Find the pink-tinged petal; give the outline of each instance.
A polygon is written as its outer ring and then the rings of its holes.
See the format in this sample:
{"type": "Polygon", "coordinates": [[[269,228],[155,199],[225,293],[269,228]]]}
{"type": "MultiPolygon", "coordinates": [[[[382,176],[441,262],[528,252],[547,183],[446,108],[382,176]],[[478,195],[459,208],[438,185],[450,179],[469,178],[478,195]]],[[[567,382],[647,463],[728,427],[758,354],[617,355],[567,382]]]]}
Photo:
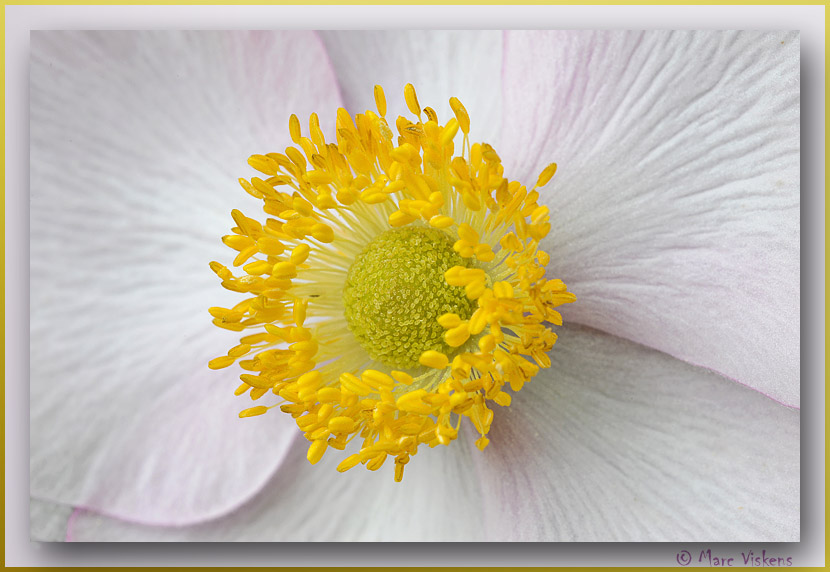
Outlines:
{"type": "Polygon", "coordinates": [[[480,495],[475,475],[470,472],[473,463],[469,456],[477,454],[473,447],[465,447],[464,443],[420,451],[406,467],[402,483],[394,482],[391,458],[379,471],[370,472],[360,465],[344,473],[338,473],[335,468],[346,455],[331,448],[317,465],[311,466],[306,459],[307,441],[299,438],[283,465],[261,493],[234,513],[218,520],[187,527],[150,527],[119,521],[89,512],[81,512],[74,518],[70,531],[73,541],[470,541],[483,540],[484,527],[480,495]]]}
{"type": "Polygon", "coordinates": [[[290,418],[279,414],[240,420],[237,412],[252,405],[249,397],[234,397],[238,370],[209,371],[207,362],[237,344],[238,335],[213,327],[207,308],[234,305],[242,297],[223,291],[207,264],[233,258],[219,239],[234,225],[229,213],[235,206],[254,214],[255,201],[238,186],[237,177],[252,175],[246,161],[251,154],[283,150],[290,141],[287,124],[292,111],[302,117],[317,109],[334,113],[340,99],[320,41],[311,33],[36,32],[32,34],[31,85],[31,491],[35,496],[146,523],[184,524],[216,517],[238,506],[261,488],[281,461],[296,431],[290,418]]]}
{"type": "Polygon", "coordinates": [[[664,541],[693,542],[742,541],[788,542],[799,540],[800,505],[799,412],[777,404],[756,392],[658,352],[596,331],[567,326],[559,330],[560,338],[551,354],[552,368],[543,371],[516,396],[509,408],[496,411],[488,449],[475,458],[484,496],[489,539],[501,541],[664,541]]]}
{"type": "Polygon", "coordinates": [[[369,474],[360,466],[340,475],[333,469],[344,456],[331,449],[319,464],[311,467],[305,459],[305,443],[301,438],[271,482],[245,506],[221,519],[187,527],[146,527],[83,511],[74,516],[69,532],[74,541],[319,541],[554,540],[795,541],[799,535],[799,414],[712,373],[612,336],[576,327],[566,327],[552,355],[554,364],[515,396],[511,407],[497,410],[488,447],[482,454],[473,447],[474,431],[465,423],[458,444],[421,451],[407,466],[403,483],[392,483],[390,466],[369,474]]]}
{"type": "Polygon", "coordinates": [[[651,346],[678,358],[719,372],[788,405],[799,405],[799,37],[797,33],[713,32],[577,32],[511,33],[506,37],[504,131],[506,172],[532,185],[544,165],[555,160],[560,167],[553,180],[542,192],[541,200],[552,208],[552,231],[543,246],[552,254],[549,274],[563,279],[580,300],[566,310],[566,318],[651,346]]]}
{"type": "Polygon", "coordinates": [[[421,107],[431,106],[437,113],[442,124],[454,116],[449,105],[449,97],[456,97],[463,103],[471,118],[471,136],[474,141],[496,142],[501,126],[501,82],[503,33],[499,31],[394,30],[390,31],[328,31],[320,32],[334,66],[347,108],[356,113],[376,109],[373,93],[373,85],[380,84],[384,88],[388,108],[387,117],[392,125],[398,116],[413,117],[404,102],[403,91],[407,83],[413,83],[421,107]]]}

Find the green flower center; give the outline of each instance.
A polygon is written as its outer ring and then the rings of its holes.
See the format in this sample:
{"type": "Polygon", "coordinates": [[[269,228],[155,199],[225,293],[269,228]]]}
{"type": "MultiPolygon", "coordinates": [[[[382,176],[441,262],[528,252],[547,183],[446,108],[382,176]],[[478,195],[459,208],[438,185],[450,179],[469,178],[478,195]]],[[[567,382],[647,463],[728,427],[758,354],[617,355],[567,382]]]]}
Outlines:
{"type": "Polygon", "coordinates": [[[435,350],[449,355],[455,351],[443,341],[444,329],[436,320],[445,313],[454,313],[467,320],[472,314],[475,303],[465,296],[464,288],[451,286],[446,283],[444,273],[453,266],[467,266],[466,261],[453,250],[451,237],[442,230],[411,226],[387,231],[374,238],[355,259],[348,273],[343,293],[345,316],[350,330],[371,358],[391,367],[404,369],[417,366],[420,355],[426,350],[435,350]]]}

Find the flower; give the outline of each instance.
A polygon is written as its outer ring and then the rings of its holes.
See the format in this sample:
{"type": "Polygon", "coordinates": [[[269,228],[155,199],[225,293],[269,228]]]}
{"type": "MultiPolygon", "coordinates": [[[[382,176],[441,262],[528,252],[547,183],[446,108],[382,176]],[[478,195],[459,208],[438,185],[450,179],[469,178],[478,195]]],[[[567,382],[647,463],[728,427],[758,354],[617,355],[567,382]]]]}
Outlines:
{"type": "Polygon", "coordinates": [[[70,525],[71,539],[470,540],[797,540],[799,527],[798,388],[798,35],[782,33],[661,32],[441,33],[384,34],[39,32],[32,35],[31,494],[36,500],[77,507],[70,525]],[[334,471],[340,460],[328,455],[311,468],[290,416],[269,414],[239,421],[237,403],[224,389],[235,375],[204,371],[204,363],[237,343],[234,333],[205,329],[204,308],[238,304],[233,292],[224,299],[203,262],[222,255],[215,245],[230,210],[251,211],[234,189],[240,157],[291,144],[280,136],[290,115],[320,112],[321,129],[336,122],[322,110],[368,110],[374,83],[395,91],[411,81],[425,102],[459,97],[480,129],[471,140],[492,142],[512,180],[533,181],[552,159],[560,165],[553,185],[539,189],[539,204],[550,208],[551,229],[541,248],[551,255],[546,274],[562,278],[581,300],[562,310],[567,323],[545,369],[495,418],[482,453],[463,430],[454,446],[424,451],[396,484],[386,471],[334,471]]]}
{"type": "Polygon", "coordinates": [[[563,323],[556,307],[576,300],[561,280],[546,280],[543,269],[551,257],[537,246],[550,230],[549,207],[538,205],[539,191],[555,173],[556,163],[546,166],[532,190],[504,177],[500,158],[489,144],[469,143],[470,118],[460,100],[449,98],[455,117],[442,126],[432,107],[421,108],[413,85],[405,85],[406,104],[418,122],[397,118],[398,146],[386,120],[386,99],[381,85],[374,88],[377,111],[350,117],[344,108],[337,111],[337,144],[327,143],[315,113],[309,119],[310,137],[303,137],[298,116],[291,115],[289,126],[293,145],[284,154],[253,155],[248,163],[268,178],[239,179],[246,192],[265,203],[266,225],[234,209],[235,232],[222,240],[238,253],[232,263],[245,273],[238,277],[218,261],[210,264],[226,289],[250,295],[232,308],[211,307],[214,325],[237,332],[248,331],[232,349],[208,363],[213,370],[239,363],[244,371],[237,392],[258,400],[269,391],[282,398],[276,405],[247,407],[239,417],[260,416],[276,406],[293,417],[310,442],[307,459],[315,465],[330,447],[342,450],[356,437],[362,437],[361,448],[337,466],[343,472],[362,462],[370,471],[379,469],[389,455],[395,458],[395,481],[402,481],[404,468],[421,444],[447,445],[457,437],[460,418],[467,418],[481,435],[475,445],[483,451],[494,415],[487,403],[508,406],[512,398],[503,388],[517,391],[551,360],[547,356],[557,337],[544,322],[563,323]],[[453,156],[458,129],[464,132],[460,155],[453,156]],[[318,321],[306,321],[310,312],[318,321]]]}

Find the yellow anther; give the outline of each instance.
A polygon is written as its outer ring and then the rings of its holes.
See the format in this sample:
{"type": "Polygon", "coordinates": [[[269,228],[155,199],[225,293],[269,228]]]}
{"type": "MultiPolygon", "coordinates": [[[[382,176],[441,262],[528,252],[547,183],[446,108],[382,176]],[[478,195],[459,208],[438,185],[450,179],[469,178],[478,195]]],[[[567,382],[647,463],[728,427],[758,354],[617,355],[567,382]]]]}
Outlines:
{"type": "Polygon", "coordinates": [[[394,381],[390,376],[378,371],[369,369],[371,370],[366,370],[361,373],[361,377],[363,381],[372,386],[378,388],[390,388],[394,387],[394,381]]]}
{"type": "Polygon", "coordinates": [[[290,258],[290,262],[295,265],[299,265],[306,261],[309,255],[311,250],[309,245],[305,243],[301,243],[293,249],[290,258]]]}
{"type": "Polygon", "coordinates": [[[478,345],[481,352],[486,354],[492,352],[496,345],[496,338],[492,334],[488,334],[479,339],[478,345]]]}
{"type": "Polygon", "coordinates": [[[328,422],[328,429],[334,433],[351,433],[355,430],[356,424],[355,420],[349,417],[341,416],[332,418],[328,422]]]}
{"type": "Polygon", "coordinates": [[[352,133],[356,132],[356,128],[351,116],[349,114],[347,110],[341,107],[337,109],[336,116],[336,127],[339,129],[343,129],[352,133]]]}
{"type": "Polygon", "coordinates": [[[474,168],[479,168],[482,163],[482,152],[483,150],[481,144],[476,143],[472,145],[470,153],[470,161],[474,168]]]}
{"type": "Polygon", "coordinates": [[[435,206],[440,207],[445,204],[445,200],[443,194],[439,191],[434,191],[429,194],[428,199],[429,203],[435,206]]]}
{"type": "Polygon", "coordinates": [[[459,240],[454,244],[453,249],[458,252],[461,257],[466,258],[471,258],[474,254],[474,248],[470,244],[463,240],[459,240]]]}
{"type": "Polygon", "coordinates": [[[534,188],[546,186],[545,185],[549,182],[556,172],[557,168],[557,163],[551,163],[541,172],[534,188]]]}
{"type": "Polygon", "coordinates": [[[236,235],[227,235],[222,238],[223,243],[237,251],[241,251],[254,245],[254,241],[250,237],[246,236],[236,235]]]}
{"type": "Polygon", "coordinates": [[[459,238],[473,245],[478,243],[479,239],[479,235],[469,224],[465,223],[461,223],[458,228],[458,234],[459,238]]]}
{"type": "Polygon", "coordinates": [[[317,370],[313,370],[315,371],[308,372],[300,376],[297,381],[298,386],[305,388],[312,388],[317,389],[323,381],[321,373],[317,370]]]}
{"type": "Polygon", "coordinates": [[[402,384],[407,385],[411,384],[414,380],[412,376],[405,372],[393,370],[391,373],[392,378],[396,381],[402,384]]]}
{"type": "Polygon", "coordinates": [[[302,326],[305,320],[307,311],[308,300],[300,299],[295,299],[293,309],[293,315],[294,323],[298,326],[302,326]]]}
{"type": "Polygon", "coordinates": [[[401,211],[396,211],[390,215],[388,221],[391,226],[396,227],[400,227],[408,224],[416,220],[416,217],[401,211]]]}
{"type": "Polygon", "coordinates": [[[522,244],[516,236],[511,232],[504,236],[500,241],[500,245],[507,250],[514,251],[519,251],[523,248],[522,244]]]}
{"type": "Polygon", "coordinates": [[[302,137],[300,123],[298,118],[295,114],[291,114],[289,121],[289,130],[292,141],[299,144],[301,137],[302,137]]]}
{"type": "Polygon", "coordinates": [[[337,204],[330,194],[321,192],[317,198],[317,204],[318,208],[323,209],[329,209],[336,208],[337,204]]]}
{"type": "Polygon", "coordinates": [[[248,160],[248,164],[255,169],[266,175],[277,175],[279,172],[279,165],[272,159],[266,156],[260,155],[253,155],[248,160]]]}
{"type": "Polygon", "coordinates": [[[388,200],[388,196],[382,192],[372,190],[362,193],[360,197],[363,202],[367,204],[379,204],[384,202],[388,200]]]}
{"type": "Polygon", "coordinates": [[[445,279],[450,286],[465,286],[470,283],[476,281],[486,281],[486,275],[483,269],[467,268],[460,266],[455,266],[444,272],[445,279]]]}
{"type": "Polygon", "coordinates": [[[401,410],[413,413],[428,414],[432,412],[433,408],[422,400],[428,393],[422,389],[407,393],[400,397],[396,402],[397,407],[401,410]]]}
{"type": "Polygon", "coordinates": [[[483,243],[475,246],[473,250],[474,255],[482,262],[490,262],[495,259],[495,254],[492,250],[489,244],[483,243]]]}
{"type": "Polygon", "coordinates": [[[220,319],[226,322],[239,322],[245,315],[241,312],[235,311],[223,308],[217,307],[212,307],[208,309],[210,315],[218,319],[220,319]]]}
{"type": "Polygon", "coordinates": [[[502,161],[498,155],[490,145],[486,143],[482,145],[482,156],[484,160],[490,163],[499,163],[502,161]]]}
{"type": "Polygon", "coordinates": [[[251,346],[247,344],[243,343],[234,347],[228,351],[228,357],[238,358],[243,356],[247,354],[251,350],[251,346]]]}
{"type": "Polygon", "coordinates": [[[461,324],[461,320],[460,316],[454,313],[447,313],[438,318],[439,324],[446,329],[454,328],[461,324]]]}
{"type": "Polygon", "coordinates": [[[472,335],[476,335],[480,333],[484,328],[487,324],[487,314],[481,307],[475,311],[470,319],[470,330],[472,335]]]}
{"type": "Polygon", "coordinates": [[[274,383],[266,378],[257,375],[247,374],[241,374],[240,379],[247,385],[257,388],[267,389],[273,387],[274,383]]]}
{"type": "Polygon", "coordinates": [[[334,238],[334,233],[333,229],[329,226],[322,223],[318,223],[313,226],[311,232],[312,236],[317,240],[323,243],[329,243],[333,242],[334,238]]]}
{"type": "Polygon", "coordinates": [[[387,453],[381,453],[367,463],[366,466],[367,469],[372,471],[377,470],[382,466],[387,456],[387,453]]]}
{"type": "Polygon", "coordinates": [[[242,418],[251,417],[261,415],[268,411],[268,407],[262,406],[254,406],[256,407],[249,408],[244,410],[239,413],[239,417],[242,418]]]}
{"type": "Polygon", "coordinates": [[[425,366],[436,369],[441,369],[445,368],[449,362],[447,356],[442,353],[433,350],[429,350],[422,353],[418,362],[425,366]]]}
{"type": "Polygon", "coordinates": [[[341,398],[341,391],[335,388],[330,387],[326,387],[318,390],[317,395],[320,402],[327,403],[338,402],[341,398]]]}
{"type": "MultiPolygon", "coordinates": [[[[296,419],[297,426],[304,429],[313,425],[317,422],[317,418],[316,414],[309,413],[301,416],[296,419]]],[[[280,395],[290,400],[289,392],[285,391],[281,391],[280,395]]]]}
{"type": "Polygon", "coordinates": [[[219,278],[223,280],[231,279],[232,275],[229,269],[223,265],[217,262],[212,262],[208,265],[214,273],[216,273],[219,278]]]}
{"type": "Polygon", "coordinates": [[[252,390],[251,388],[249,395],[252,400],[256,400],[262,397],[268,390],[268,388],[253,388],[252,390]]]}
{"type": "Polygon", "coordinates": [[[327,439],[332,433],[325,427],[319,427],[306,436],[313,441],[327,439]]]}
{"type": "Polygon", "coordinates": [[[437,228],[442,229],[450,227],[455,222],[451,217],[442,215],[436,215],[429,219],[429,223],[433,228],[437,228]]]}
{"type": "Polygon", "coordinates": [[[307,453],[307,458],[309,462],[313,465],[320,461],[324,454],[328,446],[328,442],[324,439],[320,439],[313,442],[310,446],[307,453]]]}
{"type": "Polygon", "coordinates": [[[395,469],[394,478],[395,482],[401,482],[403,478],[404,469],[405,465],[400,463],[396,463],[395,465],[395,469]]]}
{"type": "Polygon", "coordinates": [[[260,252],[267,255],[273,256],[277,256],[281,254],[285,251],[285,246],[277,239],[272,237],[264,236],[255,241],[260,252]]]}
{"type": "Polygon", "coordinates": [[[313,212],[313,206],[309,202],[304,199],[300,197],[293,197],[292,204],[293,210],[303,216],[310,216],[313,212]]]}
{"type": "Polygon", "coordinates": [[[464,134],[469,134],[470,126],[470,121],[468,113],[462,103],[455,97],[451,97],[449,101],[451,107],[457,119],[460,128],[464,134]]]}
{"type": "Polygon", "coordinates": [[[231,365],[235,362],[235,358],[230,356],[223,356],[212,359],[208,364],[209,368],[214,370],[221,369],[227,367],[231,365]]]}
{"type": "MultiPolygon", "coordinates": [[[[286,341],[294,342],[298,342],[310,340],[313,337],[310,329],[302,327],[290,327],[288,330],[288,338],[286,341]]],[[[307,301],[302,301],[301,303],[307,304],[307,301]]]]}
{"type": "Polygon", "coordinates": [[[528,228],[531,238],[538,241],[545,237],[549,233],[551,226],[548,222],[544,224],[536,225],[532,225],[528,228]]]}
{"type": "Polygon", "coordinates": [[[535,208],[530,215],[532,224],[538,224],[548,219],[549,219],[549,208],[543,205],[535,208]]]}
{"type": "Polygon", "coordinates": [[[272,267],[271,276],[275,278],[293,278],[297,276],[297,270],[295,265],[291,262],[283,261],[285,262],[279,262],[272,267]]]}
{"type": "Polygon", "coordinates": [[[452,347],[458,347],[465,343],[469,339],[470,335],[469,326],[465,323],[446,331],[444,338],[447,344],[452,347]]]}
{"type": "Polygon", "coordinates": [[[374,96],[377,108],[380,116],[385,117],[387,108],[385,95],[382,86],[378,85],[374,85],[374,96]]]}
{"type": "Polygon", "coordinates": [[[409,143],[405,143],[391,150],[389,154],[392,159],[401,163],[407,163],[419,157],[418,151],[414,146],[409,143]]]}
{"type": "Polygon", "coordinates": [[[272,335],[266,332],[261,332],[259,333],[243,336],[240,340],[242,344],[249,345],[254,345],[263,342],[268,341],[272,341],[272,335]]]}
{"type": "Polygon", "coordinates": [[[367,395],[373,391],[371,387],[352,374],[344,371],[339,377],[339,380],[343,388],[357,395],[367,395]]]}
{"type": "Polygon", "coordinates": [[[360,461],[360,454],[353,454],[348,457],[339,464],[337,468],[338,472],[344,472],[352,468],[357,465],[360,461]]]}
{"type": "Polygon", "coordinates": [[[461,271],[465,268],[462,266],[454,266],[446,271],[444,275],[446,280],[448,284],[455,286],[463,286],[465,283],[459,283],[461,276],[461,271]]]}
{"type": "Polygon", "coordinates": [[[334,406],[330,403],[323,403],[319,408],[317,412],[318,423],[326,422],[334,411],[334,406]]]}
{"type": "Polygon", "coordinates": [[[259,199],[263,199],[267,195],[261,190],[256,188],[244,178],[239,178],[238,181],[244,190],[249,194],[255,198],[259,199]]]}
{"type": "Polygon", "coordinates": [[[246,273],[250,275],[257,275],[270,274],[273,265],[267,262],[259,260],[247,264],[242,268],[246,273]]]}
{"type": "Polygon", "coordinates": [[[443,129],[440,136],[441,142],[445,146],[450,144],[453,140],[457,133],[459,129],[459,124],[456,118],[452,118],[447,123],[443,129]]]}
{"type": "Polygon", "coordinates": [[[404,91],[404,95],[407,106],[412,113],[419,116],[421,112],[421,108],[418,102],[417,97],[414,86],[410,83],[405,85],[404,91]]]}
{"type": "Polygon", "coordinates": [[[465,286],[465,294],[469,299],[474,300],[478,299],[487,289],[485,281],[472,281],[465,286]]]}

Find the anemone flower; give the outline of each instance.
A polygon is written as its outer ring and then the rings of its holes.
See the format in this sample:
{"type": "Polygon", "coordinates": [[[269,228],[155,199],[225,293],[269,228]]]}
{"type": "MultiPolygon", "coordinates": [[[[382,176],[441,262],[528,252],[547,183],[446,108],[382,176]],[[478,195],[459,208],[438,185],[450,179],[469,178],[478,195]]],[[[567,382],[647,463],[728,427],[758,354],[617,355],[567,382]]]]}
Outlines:
{"type": "MultiPolygon", "coordinates": [[[[799,43],[795,32],[557,32],[234,33],[37,32],[31,36],[31,483],[33,529],[70,509],[66,538],[77,540],[564,540],[791,541],[799,539],[799,43]],[[250,157],[282,152],[297,136],[295,119],[317,114],[321,136],[335,142],[339,106],[353,114],[376,109],[373,85],[385,87],[389,121],[412,110],[410,83],[443,124],[463,132],[499,157],[505,177],[531,188],[541,174],[532,211],[551,220],[539,247],[548,254],[546,279],[562,279],[580,300],[561,309],[564,322],[553,350],[535,356],[550,361],[518,392],[505,385],[484,444],[478,424],[465,422],[449,446],[422,447],[398,483],[395,469],[336,471],[347,455],[313,453],[291,415],[275,412],[240,420],[238,410],[258,406],[246,395],[233,397],[239,374],[233,367],[210,371],[206,364],[238,344],[239,333],[211,327],[208,307],[232,309],[242,298],[219,288],[206,263],[228,258],[219,238],[228,233],[231,212],[261,213],[262,203],[241,190],[237,179],[258,176],[243,163],[250,157]]],[[[365,264],[381,273],[380,259],[365,264]]]]}

